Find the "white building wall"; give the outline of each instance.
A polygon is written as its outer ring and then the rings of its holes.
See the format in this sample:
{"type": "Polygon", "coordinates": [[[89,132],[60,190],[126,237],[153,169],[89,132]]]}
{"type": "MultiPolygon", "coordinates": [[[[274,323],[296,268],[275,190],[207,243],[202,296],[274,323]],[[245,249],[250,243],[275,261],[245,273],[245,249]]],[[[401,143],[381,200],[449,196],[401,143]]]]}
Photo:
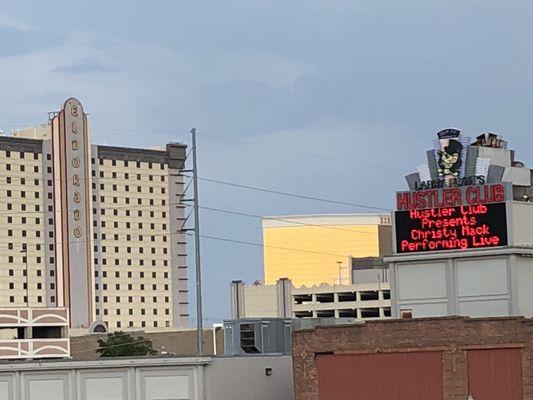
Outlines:
{"type": "Polygon", "coordinates": [[[251,357],[237,357],[215,358],[206,370],[206,392],[208,400],[293,400],[292,356],[253,356],[251,357]],[[266,375],[265,368],[271,368],[271,376],[266,375]]]}
{"type": "Polygon", "coordinates": [[[203,358],[175,358],[110,360],[83,362],[55,361],[43,363],[20,363],[0,364],[0,400],[252,400],[293,400],[291,356],[256,356],[258,357],[203,358]],[[271,376],[265,373],[265,368],[271,368],[271,376]]]}

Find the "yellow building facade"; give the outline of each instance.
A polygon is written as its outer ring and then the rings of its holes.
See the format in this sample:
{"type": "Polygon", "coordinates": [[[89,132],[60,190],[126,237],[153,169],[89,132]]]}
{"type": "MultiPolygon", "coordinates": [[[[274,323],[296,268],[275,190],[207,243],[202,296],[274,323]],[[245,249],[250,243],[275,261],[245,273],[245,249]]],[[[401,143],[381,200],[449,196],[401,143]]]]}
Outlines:
{"type": "Polygon", "coordinates": [[[264,251],[264,274],[265,284],[274,284],[280,278],[290,278],[295,287],[325,284],[351,284],[351,272],[350,257],[376,257],[390,254],[392,249],[391,218],[389,214],[340,214],[338,215],[315,215],[266,217],[262,220],[264,251]]]}

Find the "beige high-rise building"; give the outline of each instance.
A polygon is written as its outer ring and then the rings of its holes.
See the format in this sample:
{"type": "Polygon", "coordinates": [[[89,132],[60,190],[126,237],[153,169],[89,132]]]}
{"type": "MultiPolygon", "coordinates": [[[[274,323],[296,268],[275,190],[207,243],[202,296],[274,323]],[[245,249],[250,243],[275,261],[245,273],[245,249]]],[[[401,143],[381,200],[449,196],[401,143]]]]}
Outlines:
{"type": "Polygon", "coordinates": [[[17,131],[10,137],[0,137],[0,274],[0,307],[64,307],[68,309],[72,328],[87,329],[97,321],[104,321],[111,330],[130,328],[155,328],[185,326],[188,321],[188,292],[183,203],[184,178],[181,172],[184,166],[186,145],[179,143],[170,143],[160,150],[90,145],[86,115],[78,99],[68,99],[49,124],[17,131]]]}

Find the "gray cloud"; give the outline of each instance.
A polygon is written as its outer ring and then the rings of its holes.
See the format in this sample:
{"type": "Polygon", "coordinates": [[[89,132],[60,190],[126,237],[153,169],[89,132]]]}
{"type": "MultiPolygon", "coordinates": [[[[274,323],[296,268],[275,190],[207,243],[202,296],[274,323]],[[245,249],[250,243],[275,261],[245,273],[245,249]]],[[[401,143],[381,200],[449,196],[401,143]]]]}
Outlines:
{"type": "MultiPolygon", "coordinates": [[[[0,24],[0,107],[5,121],[24,124],[44,122],[47,111],[55,110],[67,96],[79,97],[89,112],[94,142],[131,146],[155,146],[169,140],[187,140],[190,127],[219,137],[199,136],[200,174],[244,183],[361,203],[391,207],[394,190],[404,188],[403,176],[423,161],[424,152],[432,143],[434,132],[446,126],[457,126],[472,135],[487,130],[501,132],[518,151],[517,157],[532,165],[532,156],[524,150],[531,147],[533,88],[531,45],[533,2],[468,1],[453,0],[440,3],[417,0],[406,3],[389,0],[374,2],[346,0],[320,1],[246,1],[220,2],[164,1],[129,4],[96,0],[90,3],[52,1],[29,8],[15,0],[4,7],[8,15],[24,16],[23,23],[0,24]]],[[[203,241],[207,317],[228,317],[228,280],[239,278],[250,281],[261,277],[262,263],[261,248],[203,241]]],[[[256,214],[270,214],[361,211],[350,208],[310,202],[239,190],[203,182],[201,188],[202,204],[256,214]]],[[[260,224],[256,220],[203,211],[203,232],[234,238],[261,242],[260,224]]]]}

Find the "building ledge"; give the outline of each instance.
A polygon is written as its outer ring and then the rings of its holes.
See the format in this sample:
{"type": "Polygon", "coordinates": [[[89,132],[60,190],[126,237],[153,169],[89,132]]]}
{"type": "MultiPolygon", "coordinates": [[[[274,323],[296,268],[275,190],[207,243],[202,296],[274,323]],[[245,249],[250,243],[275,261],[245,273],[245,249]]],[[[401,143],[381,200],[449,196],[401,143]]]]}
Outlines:
{"type": "Polygon", "coordinates": [[[512,246],[496,247],[480,249],[470,249],[455,251],[440,251],[428,252],[408,253],[398,254],[386,257],[384,257],[384,262],[389,263],[432,260],[437,259],[450,259],[457,258],[497,256],[514,255],[528,256],[533,257],[533,245],[531,246],[512,246]]]}

